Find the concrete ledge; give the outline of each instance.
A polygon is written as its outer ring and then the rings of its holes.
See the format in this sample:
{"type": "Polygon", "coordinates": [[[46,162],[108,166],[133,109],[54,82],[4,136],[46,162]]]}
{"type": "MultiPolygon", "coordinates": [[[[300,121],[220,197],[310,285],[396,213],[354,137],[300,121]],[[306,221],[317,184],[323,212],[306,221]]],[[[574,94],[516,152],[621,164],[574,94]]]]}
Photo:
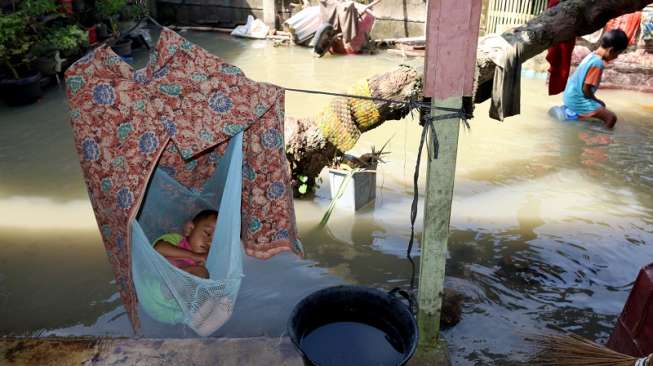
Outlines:
{"type": "Polygon", "coordinates": [[[447,343],[441,337],[437,342],[437,343],[431,346],[418,346],[415,354],[407,363],[408,366],[451,366],[450,356],[447,343]]]}
{"type": "Polygon", "coordinates": [[[68,337],[64,338],[0,338],[0,365],[55,365],[59,366],[100,365],[198,365],[278,365],[299,366],[303,365],[303,361],[288,338],[246,338],[236,339],[214,338],[166,339],[100,338],[91,338],[68,337]]]}

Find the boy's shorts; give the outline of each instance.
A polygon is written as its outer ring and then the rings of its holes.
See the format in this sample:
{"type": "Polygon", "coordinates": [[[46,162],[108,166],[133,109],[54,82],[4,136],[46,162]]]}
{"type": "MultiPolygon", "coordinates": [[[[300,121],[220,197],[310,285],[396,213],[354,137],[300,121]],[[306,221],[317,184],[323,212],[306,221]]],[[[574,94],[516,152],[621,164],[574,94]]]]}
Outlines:
{"type": "Polygon", "coordinates": [[[603,107],[603,106],[589,113],[585,114],[579,115],[579,118],[584,119],[597,118],[595,117],[606,111],[606,107],[603,107]]]}

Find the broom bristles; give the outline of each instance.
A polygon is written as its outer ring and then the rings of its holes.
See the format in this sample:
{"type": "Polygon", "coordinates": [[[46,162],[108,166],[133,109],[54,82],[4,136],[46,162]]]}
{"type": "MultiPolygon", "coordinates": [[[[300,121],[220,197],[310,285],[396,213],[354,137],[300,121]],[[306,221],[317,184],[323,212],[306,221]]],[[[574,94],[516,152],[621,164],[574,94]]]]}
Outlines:
{"type": "MultiPolygon", "coordinates": [[[[540,335],[534,337],[533,341],[537,343],[539,350],[528,365],[545,366],[634,366],[639,358],[634,357],[617,352],[591,341],[576,335],[540,335]]],[[[645,363],[645,366],[653,366],[650,361],[645,363]]]]}

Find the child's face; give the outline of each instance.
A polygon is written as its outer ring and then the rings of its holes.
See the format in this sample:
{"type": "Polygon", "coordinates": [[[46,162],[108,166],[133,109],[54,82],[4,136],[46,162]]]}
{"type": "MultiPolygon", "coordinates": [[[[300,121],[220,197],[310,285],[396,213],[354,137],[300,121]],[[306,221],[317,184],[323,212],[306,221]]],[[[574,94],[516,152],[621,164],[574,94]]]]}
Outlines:
{"type": "Polygon", "coordinates": [[[611,47],[609,49],[608,47],[604,58],[607,62],[615,60],[623,51],[615,51],[615,49],[611,47]]]}
{"type": "Polygon", "coordinates": [[[188,236],[188,240],[192,250],[197,253],[207,253],[211,245],[213,235],[217,219],[217,216],[213,215],[208,217],[201,220],[196,224],[194,224],[190,233],[188,236]]]}

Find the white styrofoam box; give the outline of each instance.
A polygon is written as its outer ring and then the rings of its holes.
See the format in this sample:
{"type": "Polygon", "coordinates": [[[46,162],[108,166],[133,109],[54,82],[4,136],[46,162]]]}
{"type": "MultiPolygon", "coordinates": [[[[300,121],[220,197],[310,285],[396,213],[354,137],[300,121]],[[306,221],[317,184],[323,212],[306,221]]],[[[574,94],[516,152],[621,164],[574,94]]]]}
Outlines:
{"type": "MultiPolygon", "coordinates": [[[[371,202],[374,202],[376,194],[376,171],[368,170],[355,172],[346,187],[342,195],[336,202],[336,207],[353,210],[357,210],[365,206],[371,202]]],[[[349,172],[344,170],[329,169],[330,190],[332,199],[336,196],[340,186],[344,181],[349,172]]]]}

